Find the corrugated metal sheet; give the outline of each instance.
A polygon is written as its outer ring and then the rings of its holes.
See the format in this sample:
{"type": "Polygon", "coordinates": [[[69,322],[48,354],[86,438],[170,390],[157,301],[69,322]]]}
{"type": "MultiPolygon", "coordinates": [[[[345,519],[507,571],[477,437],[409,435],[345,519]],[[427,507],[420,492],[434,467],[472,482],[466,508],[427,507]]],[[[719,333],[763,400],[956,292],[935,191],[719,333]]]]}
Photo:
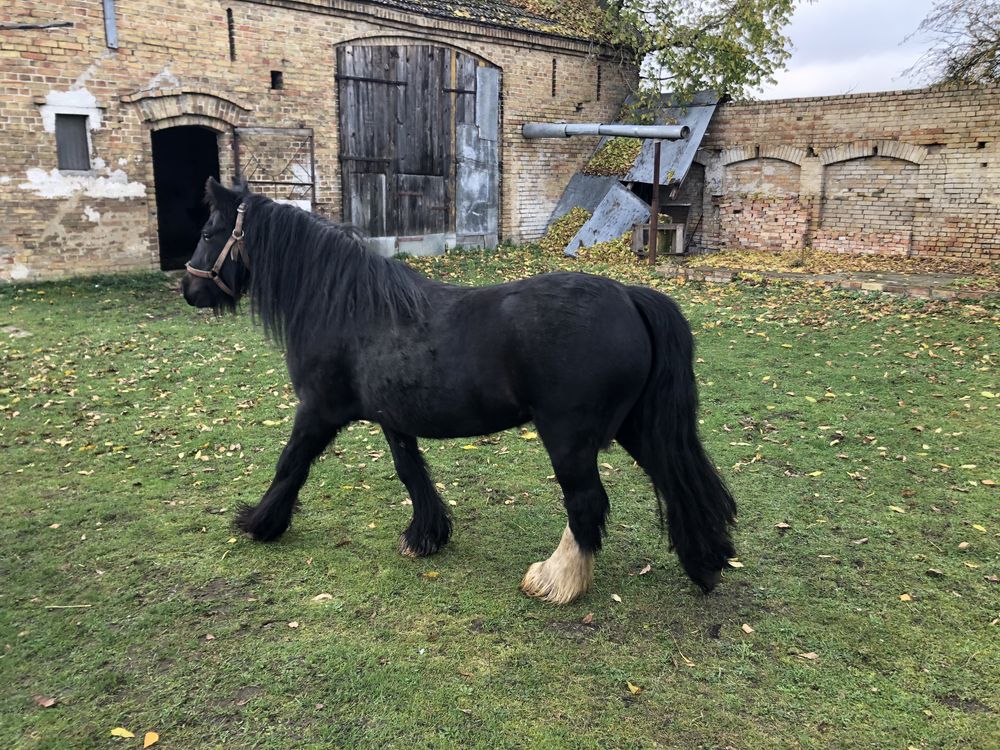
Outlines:
{"type": "MultiPolygon", "coordinates": [[[[688,126],[692,132],[687,140],[661,142],[660,185],[678,184],[685,179],[719,101],[719,97],[712,92],[700,92],[688,106],[683,108],[675,106],[669,99],[665,99],[665,106],[656,113],[655,119],[656,123],[674,123],[688,126]]],[[[648,140],[643,143],[642,151],[631,169],[624,178],[626,182],[639,182],[651,184],[653,180],[653,142],[648,140]]]]}
{"type": "Polygon", "coordinates": [[[649,205],[619,184],[614,184],[608,191],[589,219],[568,244],[564,251],[567,256],[576,257],[579,247],[589,247],[597,243],[618,239],[636,223],[644,223],[649,220],[649,205]]]}

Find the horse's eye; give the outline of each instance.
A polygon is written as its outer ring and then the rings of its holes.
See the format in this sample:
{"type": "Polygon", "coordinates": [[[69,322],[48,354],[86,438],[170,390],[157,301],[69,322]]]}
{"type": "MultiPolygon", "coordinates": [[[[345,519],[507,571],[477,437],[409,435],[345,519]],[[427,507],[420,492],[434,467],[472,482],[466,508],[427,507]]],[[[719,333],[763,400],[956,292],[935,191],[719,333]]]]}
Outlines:
{"type": "Polygon", "coordinates": [[[203,232],[202,235],[202,239],[206,241],[210,241],[211,237],[208,232],[203,232]]]}

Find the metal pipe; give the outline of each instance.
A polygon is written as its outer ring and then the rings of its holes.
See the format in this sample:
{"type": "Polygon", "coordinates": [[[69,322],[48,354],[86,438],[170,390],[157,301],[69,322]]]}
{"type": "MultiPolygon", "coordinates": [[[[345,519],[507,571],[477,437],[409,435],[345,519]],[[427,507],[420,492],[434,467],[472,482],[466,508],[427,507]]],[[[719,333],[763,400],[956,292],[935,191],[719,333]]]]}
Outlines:
{"type": "Polygon", "coordinates": [[[522,135],[528,139],[568,137],[576,135],[591,135],[670,140],[687,140],[690,135],[690,127],[683,125],[638,125],[587,123],[523,123],[522,128],[522,135]]]}

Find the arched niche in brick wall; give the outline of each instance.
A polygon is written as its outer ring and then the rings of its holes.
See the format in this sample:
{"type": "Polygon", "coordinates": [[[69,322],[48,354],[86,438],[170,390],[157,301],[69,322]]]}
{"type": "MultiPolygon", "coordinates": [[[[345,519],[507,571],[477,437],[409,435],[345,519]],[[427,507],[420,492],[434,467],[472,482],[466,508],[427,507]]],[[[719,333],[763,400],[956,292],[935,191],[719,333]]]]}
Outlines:
{"type": "Polygon", "coordinates": [[[821,151],[819,155],[823,167],[820,223],[812,242],[816,248],[831,252],[873,254],[905,255],[910,253],[914,219],[920,192],[920,165],[927,155],[927,148],[895,141],[866,141],[843,145],[821,151]]]}
{"type": "Polygon", "coordinates": [[[720,161],[723,166],[723,193],[755,194],[779,197],[799,195],[800,189],[800,168],[807,155],[806,150],[788,145],[753,144],[733,147],[724,150],[720,155],[720,161]]]}
{"type": "Polygon", "coordinates": [[[909,144],[894,140],[863,140],[823,149],[819,152],[820,164],[827,166],[841,162],[877,156],[905,161],[917,165],[923,164],[929,152],[926,147],[916,144],[909,144]]]}

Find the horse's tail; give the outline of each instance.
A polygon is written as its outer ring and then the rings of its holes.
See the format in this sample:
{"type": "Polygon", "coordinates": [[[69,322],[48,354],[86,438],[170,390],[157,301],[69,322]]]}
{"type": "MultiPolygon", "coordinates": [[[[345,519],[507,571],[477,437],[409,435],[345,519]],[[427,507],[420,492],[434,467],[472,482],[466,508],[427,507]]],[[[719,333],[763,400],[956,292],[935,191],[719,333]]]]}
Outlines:
{"type": "Polygon", "coordinates": [[[703,449],[697,430],[697,390],[693,367],[694,341],[689,327],[677,305],[667,296],[648,288],[629,286],[628,293],[644,321],[652,346],[652,364],[644,390],[623,423],[617,438],[650,477],[656,493],[661,526],[667,525],[671,547],[675,549],[685,571],[706,593],[715,587],[727,562],[735,553],[728,526],[735,521],[736,506],[732,496],[703,449]]]}

